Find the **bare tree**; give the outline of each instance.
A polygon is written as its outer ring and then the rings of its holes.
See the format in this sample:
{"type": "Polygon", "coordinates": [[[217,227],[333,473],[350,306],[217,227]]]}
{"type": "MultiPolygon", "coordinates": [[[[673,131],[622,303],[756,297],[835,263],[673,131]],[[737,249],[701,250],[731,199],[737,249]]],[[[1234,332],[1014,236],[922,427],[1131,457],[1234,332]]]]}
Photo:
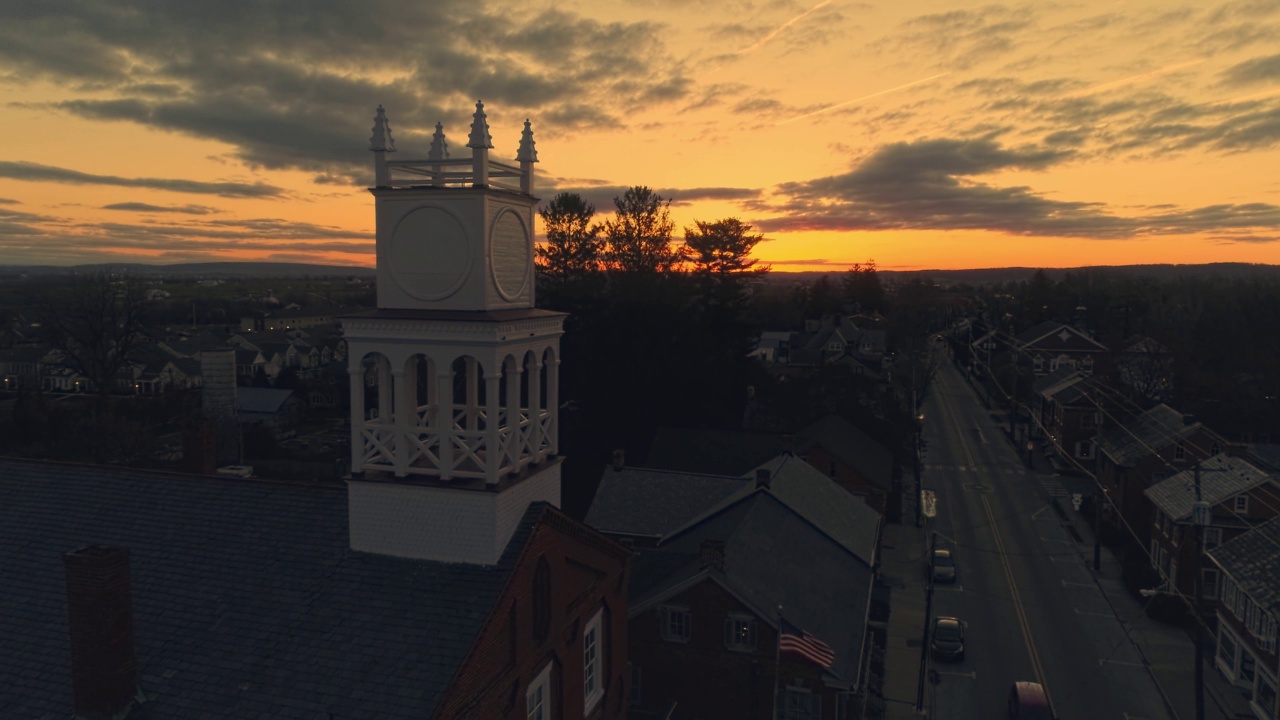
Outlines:
{"type": "Polygon", "coordinates": [[[96,392],[104,396],[109,394],[117,378],[136,352],[144,325],[145,288],[138,278],[103,270],[75,276],[67,286],[44,310],[48,342],[60,354],[62,365],[86,377],[96,392]]]}

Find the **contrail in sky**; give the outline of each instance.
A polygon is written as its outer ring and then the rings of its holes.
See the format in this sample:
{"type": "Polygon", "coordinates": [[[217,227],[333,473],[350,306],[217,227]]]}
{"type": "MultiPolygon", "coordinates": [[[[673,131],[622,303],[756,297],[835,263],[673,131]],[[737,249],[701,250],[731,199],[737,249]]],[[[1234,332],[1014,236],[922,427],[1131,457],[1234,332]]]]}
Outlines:
{"type": "Polygon", "coordinates": [[[1066,95],[1067,98],[1073,98],[1100,92],[1124,85],[1156,77],[1173,72],[1202,63],[1205,59],[1197,59],[1169,66],[1145,73],[1098,85],[1066,95]]]}
{"type": "Polygon", "coordinates": [[[790,26],[806,17],[821,8],[830,4],[833,0],[823,0],[823,1],[801,14],[790,19],[750,46],[736,52],[735,55],[745,55],[759,49],[771,41],[790,26]]]}
{"type": "Polygon", "coordinates": [[[922,79],[846,101],[833,105],[777,123],[777,125],[784,125],[799,120],[807,118],[869,99],[931,81],[949,74],[949,71],[922,79]]]}

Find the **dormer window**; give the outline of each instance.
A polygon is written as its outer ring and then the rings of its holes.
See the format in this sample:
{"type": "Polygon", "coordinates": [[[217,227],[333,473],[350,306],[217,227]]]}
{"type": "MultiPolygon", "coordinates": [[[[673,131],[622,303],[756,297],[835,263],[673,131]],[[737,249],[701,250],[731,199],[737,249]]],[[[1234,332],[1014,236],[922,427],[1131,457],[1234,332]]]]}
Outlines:
{"type": "Polygon", "coordinates": [[[1221,453],[1221,449],[1218,443],[1213,443],[1210,448],[1210,456],[1215,456],[1221,453]]]}
{"type": "Polygon", "coordinates": [[[1185,459],[1185,447],[1181,444],[1176,444],[1174,452],[1174,456],[1175,460],[1181,461],[1185,459]]]}

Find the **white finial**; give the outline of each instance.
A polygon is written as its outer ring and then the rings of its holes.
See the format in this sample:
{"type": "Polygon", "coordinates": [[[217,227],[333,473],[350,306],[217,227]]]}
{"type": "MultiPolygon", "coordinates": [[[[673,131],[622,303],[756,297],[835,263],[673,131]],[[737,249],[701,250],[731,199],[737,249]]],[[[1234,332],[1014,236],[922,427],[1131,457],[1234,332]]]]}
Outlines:
{"type": "Polygon", "coordinates": [[[491,148],[493,147],[483,103],[478,100],[476,104],[476,108],[467,146],[471,148],[491,148]]]}
{"type": "Polygon", "coordinates": [[[388,119],[385,114],[383,106],[379,105],[376,111],[375,120],[370,141],[370,151],[395,152],[394,140],[392,137],[388,119]]]}
{"type": "Polygon", "coordinates": [[[526,118],[516,159],[521,162],[538,162],[534,139],[530,121],[526,118]]]}
{"type": "Polygon", "coordinates": [[[433,160],[440,160],[449,158],[448,146],[441,123],[437,121],[428,155],[428,159],[433,160]]]}

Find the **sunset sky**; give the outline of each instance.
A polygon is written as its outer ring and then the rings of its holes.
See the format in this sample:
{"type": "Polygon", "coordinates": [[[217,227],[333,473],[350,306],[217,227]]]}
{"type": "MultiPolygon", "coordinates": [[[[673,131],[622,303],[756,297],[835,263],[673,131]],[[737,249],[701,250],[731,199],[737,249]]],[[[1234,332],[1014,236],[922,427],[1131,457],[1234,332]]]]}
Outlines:
{"type": "Polygon", "coordinates": [[[605,212],[628,185],[649,185],[671,200],[677,228],[736,215],[765,235],[755,254],[778,270],[838,269],[869,260],[891,270],[1234,261],[1280,263],[1280,0],[1193,3],[1101,1],[1011,3],[712,0],[421,0],[410,2],[308,0],[189,2],[0,0],[0,264],[71,264],[108,261],[174,262],[254,259],[351,265],[373,265],[372,155],[367,150],[375,107],[385,105],[401,159],[424,158],[436,120],[443,122],[453,157],[466,157],[467,126],[477,98],[485,101],[497,159],[514,159],[523,119],[531,119],[540,157],[537,195],[579,190],[605,212]]]}

